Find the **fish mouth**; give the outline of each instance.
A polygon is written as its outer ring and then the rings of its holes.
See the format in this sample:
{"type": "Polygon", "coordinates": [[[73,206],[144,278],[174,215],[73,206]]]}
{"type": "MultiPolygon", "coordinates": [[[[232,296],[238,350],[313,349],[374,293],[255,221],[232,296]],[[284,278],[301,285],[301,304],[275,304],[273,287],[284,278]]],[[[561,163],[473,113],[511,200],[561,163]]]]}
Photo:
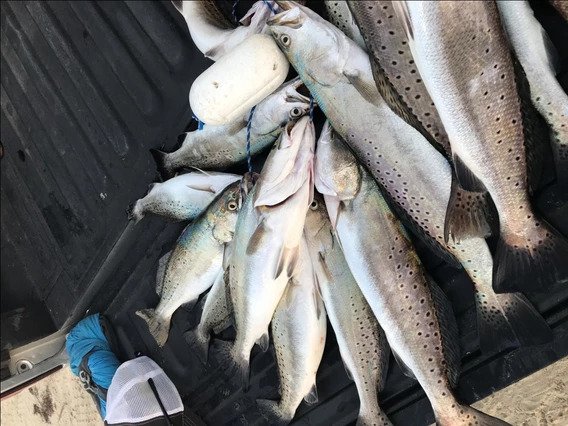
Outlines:
{"type": "Polygon", "coordinates": [[[288,2],[278,2],[280,8],[285,10],[275,15],[267,21],[267,26],[284,26],[296,29],[301,27],[304,21],[304,17],[300,8],[294,5],[287,5],[284,7],[279,3],[290,3],[288,2]]]}

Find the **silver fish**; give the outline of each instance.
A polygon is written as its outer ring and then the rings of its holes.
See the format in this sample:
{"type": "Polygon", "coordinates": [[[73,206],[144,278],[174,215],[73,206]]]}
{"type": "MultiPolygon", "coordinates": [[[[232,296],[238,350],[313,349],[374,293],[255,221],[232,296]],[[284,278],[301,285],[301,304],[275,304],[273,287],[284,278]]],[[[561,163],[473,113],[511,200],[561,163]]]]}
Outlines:
{"type": "Polygon", "coordinates": [[[185,335],[186,340],[191,347],[195,348],[197,354],[199,358],[203,363],[207,362],[209,346],[210,336],[212,332],[217,334],[224,330],[231,324],[232,312],[226,298],[226,290],[225,273],[223,270],[217,277],[212,287],[207,295],[203,308],[200,322],[195,329],[188,332],[185,335]]]}
{"type": "Polygon", "coordinates": [[[154,183],[150,185],[148,194],[135,202],[129,213],[129,219],[137,222],[149,213],[180,221],[194,219],[202,212],[218,194],[230,184],[242,178],[238,175],[218,172],[207,172],[195,171],[174,177],[162,183],[154,183]]]}
{"type": "Polygon", "coordinates": [[[561,236],[533,210],[529,196],[523,115],[512,58],[500,22],[496,3],[471,1],[451,2],[413,2],[395,2],[397,12],[403,21],[416,64],[439,113],[450,140],[457,178],[463,189],[488,191],[498,211],[500,236],[495,253],[493,286],[499,292],[521,289],[528,291],[543,291],[560,281],[568,280],[568,242],[561,236]]]}
{"type": "Polygon", "coordinates": [[[306,214],[313,191],[313,162],[315,135],[313,124],[307,116],[295,122],[289,122],[268,157],[257,182],[239,214],[234,240],[231,245],[232,254],[229,264],[229,284],[236,331],[236,338],[229,355],[238,368],[244,387],[248,385],[248,376],[250,351],[257,340],[265,350],[268,346],[268,326],[289,279],[294,273],[299,256],[299,248],[306,214]]]}
{"type": "Polygon", "coordinates": [[[215,61],[253,34],[261,33],[265,29],[266,21],[271,16],[271,10],[261,1],[257,1],[240,21],[241,26],[231,23],[222,13],[215,1],[210,0],[171,1],[185,19],[192,39],[198,49],[207,57],[215,61]]]}
{"type": "MultiPolygon", "coordinates": [[[[470,422],[482,425],[505,425],[506,423],[458,402],[452,391],[457,382],[460,369],[460,353],[457,330],[451,306],[442,291],[427,276],[402,225],[389,208],[373,178],[360,166],[358,176],[351,177],[361,182],[359,189],[348,201],[336,200],[328,205],[326,200],[338,197],[331,194],[324,194],[330,214],[336,217],[336,235],[343,250],[347,263],[361,290],[384,331],[396,359],[406,372],[417,379],[432,405],[438,425],[466,425],[470,422]]],[[[345,148],[338,151],[335,166],[341,165],[344,158],[349,166],[355,160],[345,148]]],[[[327,179],[327,186],[318,190],[334,189],[333,179],[327,179]]],[[[317,167],[317,173],[323,173],[324,167],[317,167]]]]}
{"type": "Polygon", "coordinates": [[[510,2],[499,0],[497,4],[501,16],[501,20],[517,58],[526,74],[530,87],[531,100],[550,126],[553,151],[555,156],[558,185],[563,188],[568,188],[568,97],[557,80],[554,62],[554,48],[548,36],[534,15],[528,1],[523,1],[510,2]]]}
{"type": "Polygon", "coordinates": [[[235,182],[225,189],[211,204],[195,223],[188,225],[178,239],[174,248],[168,260],[164,275],[160,301],[155,309],[145,309],[135,312],[146,322],[149,329],[159,346],[163,346],[168,338],[172,314],[183,304],[190,303],[196,301],[200,294],[212,286],[214,281],[221,271],[224,251],[226,243],[232,239],[237,219],[237,215],[241,202],[241,182],[235,182]]]}
{"type": "Polygon", "coordinates": [[[391,424],[387,416],[381,409],[377,400],[377,393],[383,389],[386,378],[390,351],[384,333],[351,273],[347,264],[343,253],[335,236],[322,197],[316,194],[306,218],[305,234],[318,284],[330,322],[334,330],[342,359],[349,377],[355,381],[360,402],[357,425],[378,425],[387,426],[391,424]]]}
{"type": "MultiPolygon", "coordinates": [[[[222,169],[238,163],[244,161],[247,155],[247,124],[249,117],[248,112],[241,120],[229,125],[215,126],[206,126],[202,129],[187,133],[181,147],[172,153],[167,153],[157,150],[151,150],[161,176],[169,177],[176,171],[184,167],[193,167],[201,169],[222,169]]],[[[272,94],[259,103],[253,114],[251,125],[251,154],[254,155],[269,147],[277,138],[281,132],[284,125],[291,119],[298,119],[309,111],[310,99],[297,91],[302,84],[299,77],[285,83],[272,94]]]]}
{"type": "Polygon", "coordinates": [[[324,3],[331,23],[341,30],[361,48],[366,50],[365,42],[362,37],[361,33],[354,20],[346,0],[326,0],[324,3]]]}
{"type": "MultiPolygon", "coordinates": [[[[349,1],[349,7],[362,33],[370,53],[370,63],[377,89],[386,103],[401,117],[420,132],[450,160],[452,156],[449,140],[442,123],[414,62],[402,24],[396,16],[391,0],[379,1],[349,1]]],[[[446,242],[450,235],[455,239],[460,239],[469,236],[490,236],[492,229],[493,221],[487,220],[497,215],[493,212],[487,193],[466,191],[459,187],[456,178],[452,176],[451,194],[446,214],[445,233],[446,242]]]]}
{"type": "Polygon", "coordinates": [[[305,239],[301,239],[300,256],[297,273],[290,281],[274,313],[271,326],[279,375],[280,401],[262,400],[257,400],[257,405],[261,413],[268,418],[271,424],[288,424],[293,418],[297,408],[303,399],[308,403],[312,404],[317,402],[316,374],[322,358],[325,344],[327,323],[324,305],[318,292],[313,269],[305,239]]]}
{"type": "MultiPolygon", "coordinates": [[[[296,7],[277,15],[270,21],[273,34],[334,128],[380,185],[385,195],[410,229],[440,255],[453,264],[458,260],[474,283],[479,334],[482,351],[493,351],[518,343],[526,345],[550,341],[551,333],[546,323],[520,293],[497,295],[492,291],[492,257],[484,238],[469,238],[458,241],[444,241],[444,228],[446,209],[449,202],[452,171],[449,162],[421,134],[390,109],[378,94],[372,75],[368,55],[331,24],[312,19],[296,7]]],[[[338,167],[318,174],[316,181],[331,179],[338,167]]],[[[319,146],[326,146],[319,139],[316,169],[327,165],[318,160],[324,157],[319,146]]],[[[332,180],[328,186],[335,187],[332,180]]]]}

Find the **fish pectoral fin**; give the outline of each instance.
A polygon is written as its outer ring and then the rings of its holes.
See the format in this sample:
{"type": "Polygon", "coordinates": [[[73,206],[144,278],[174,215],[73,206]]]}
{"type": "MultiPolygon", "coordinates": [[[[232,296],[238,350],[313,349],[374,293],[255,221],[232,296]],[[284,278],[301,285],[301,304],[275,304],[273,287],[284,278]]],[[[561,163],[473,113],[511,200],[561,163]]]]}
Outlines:
{"type": "Polygon", "coordinates": [[[214,60],[215,60],[222,50],[221,46],[219,45],[210,49],[204,53],[204,56],[209,59],[214,60]]]}
{"type": "Polygon", "coordinates": [[[318,401],[318,395],[317,390],[315,382],[314,384],[308,393],[304,398],[304,400],[307,404],[312,405],[317,403],[318,401]]]}
{"type": "Polygon", "coordinates": [[[251,255],[257,252],[258,249],[269,240],[269,230],[266,226],[264,220],[262,219],[255,230],[251,236],[247,245],[246,252],[247,255],[251,255]]]}
{"type": "Polygon", "coordinates": [[[316,288],[314,288],[314,290],[312,294],[312,298],[314,303],[314,307],[316,312],[316,316],[318,320],[321,318],[322,310],[323,312],[322,305],[322,300],[316,288]]]}
{"type": "Polygon", "coordinates": [[[454,153],[453,156],[454,167],[458,181],[458,182],[462,188],[468,191],[479,192],[486,192],[486,188],[483,184],[475,175],[465,164],[458,155],[454,153]]]}
{"type": "Polygon", "coordinates": [[[231,241],[224,244],[223,260],[222,265],[223,270],[227,271],[231,260],[231,258],[233,251],[233,240],[231,240],[231,241]]]}
{"type": "Polygon", "coordinates": [[[342,360],[345,371],[349,379],[349,380],[353,381],[353,376],[345,362],[342,360]]]}
{"type": "Polygon", "coordinates": [[[397,363],[401,369],[404,375],[415,380],[416,380],[416,378],[414,374],[410,368],[405,364],[397,353],[391,347],[391,351],[397,363]]]}
{"type": "Polygon", "coordinates": [[[256,344],[260,347],[263,352],[265,352],[268,350],[269,346],[269,334],[267,330],[256,342],[256,344]]]}
{"type": "Polygon", "coordinates": [[[216,192],[212,186],[210,185],[202,185],[194,184],[190,184],[185,186],[193,190],[200,191],[209,192],[215,194],[216,192]]]}
{"type": "Polygon", "coordinates": [[[310,172],[309,170],[298,172],[291,170],[287,176],[282,177],[280,181],[267,188],[259,187],[254,203],[254,207],[264,206],[273,206],[282,203],[297,192],[306,182],[310,177],[310,172]]]}
{"type": "Polygon", "coordinates": [[[378,91],[375,84],[374,80],[367,79],[363,78],[363,74],[359,71],[355,69],[352,70],[346,69],[343,72],[344,76],[348,79],[351,84],[359,93],[365,100],[373,105],[378,106],[382,100],[378,91]]]}
{"type": "Polygon", "coordinates": [[[340,206],[341,201],[340,201],[339,197],[324,194],[323,196],[328,214],[333,229],[335,231],[338,218],[340,206]]]}
{"type": "Polygon", "coordinates": [[[318,251],[318,263],[321,268],[322,271],[327,282],[333,281],[332,280],[332,275],[329,269],[325,260],[325,256],[324,253],[320,251],[319,253],[318,251]]]}
{"type": "Polygon", "coordinates": [[[273,277],[275,279],[279,277],[285,269],[289,278],[293,276],[299,259],[299,246],[293,248],[289,248],[283,247],[282,249],[276,265],[275,270],[273,277]]]}

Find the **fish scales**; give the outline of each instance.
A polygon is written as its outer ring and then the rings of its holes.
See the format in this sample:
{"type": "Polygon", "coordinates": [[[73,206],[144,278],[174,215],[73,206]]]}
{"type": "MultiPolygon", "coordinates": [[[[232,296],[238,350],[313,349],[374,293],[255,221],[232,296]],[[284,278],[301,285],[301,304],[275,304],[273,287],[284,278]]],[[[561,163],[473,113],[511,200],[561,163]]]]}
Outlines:
{"type": "MultiPolygon", "coordinates": [[[[361,30],[370,53],[371,67],[376,85],[382,97],[391,108],[408,123],[418,130],[451,161],[452,156],[449,140],[442,123],[414,62],[403,26],[396,15],[391,1],[350,1],[349,6],[361,30]]],[[[490,236],[493,223],[489,220],[494,216],[488,195],[484,192],[465,191],[456,182],[452,182],[452,190],[446,215],[445,232],[446,241],[450,235],[456,240],[468,236],[490,236]]]]}
{"type": "Polygon", "coordinates": [[[391,424],[387,416],[381,409],[378,402],[378,393],[383,389],[387,373],[389,357],[389,348],[384,333],[352,274],[340,246],[333,233],[332,226],[322,197],[317,195],[310,207],[306,219],[305,234],[318,284],[330,322],[334,330],[340,353],[348,375],[355,382],[360,402],[358,425],[378,425],[387,426],[391,424]]]}
{"type": "Polygon", "coordinates": [[[488,189],[499,214],[500,237],[495,255],[494,286],[500,292],[513,289],[544,290],[568,277],[568,268],[564,260],[568,255],[568,242],[533,211],[529,197],[524,125],[513,60],[503,31],[495,2],[462,1],[458,2],[412,2],[396,3],[401,6],[399,11],[405,22],[407,33],[411,33],[410,44],[415,59],[426,86],[435,103],[450,139],[456,172],[461,185],[468,189],[488,189]]]}
{"type": "Polygon", "coordinates": [[[322,358],[325,344],[327,323],[325,309],[317,289],[312,265],[305,240],[303,238],[300,249],[300,261],[297,275],[291,279],[275,311],[271,325],[279,377],[280,400],[277,404],[271,401],[263,400],[256,401],[261,412],[271,420],[270,424],[288,424],[293,418],[296,410],[303,398],[310,403],[317,402],[316,379],[316,373],[322,358]]]}
{"type": "Polygon", "coordinates": [[[145,320],[151,333],[160,347],[167,342],[172,314],[183,304],[190,303],[196,301],[200,294],[212,286],[216,278],[221,271],[225,244],[232,239],[236,224],[238,207],[240,203],[240,182],[235,182],[216,198],[208,208],[194,223],[187,226],[178,239],[168,259],[162,284],[160,301],[155,309],[138,310],[137,314],[145,320]]]}
{"type": "MultiPolygon", "coordinates": [[[[451,389],[456,385],[460,366],[460,354],[457,329],[449,303],[441,291],[427,276],[400,222],[389,208],[374,179],[360,167],[361,185],[354,198],[347,203],[340,202],[337,216],[336,233],[350,269],[366,299],[377,318],[399,363],[419,381],[432,405],[438,425],[466,424],[477,421],[481,424],[507,424],[470,408],[458,403],[451,389]]],[[[326,203],[332,196],[326,195],[326,203]]]]}
{"type": "MultiPolygon", "coordinates": [[[[269,21],[273,35],[294,66],[335,130],[349,146],[379,184],[398,214],[402,215],[412,230],[428,244],[451,261],[458,260],[474,283],[477,296],[478,327],[483,350],[494,350],[509,346],[515,341],[524,344],[549,339],[551,335],[547,325],[525,298],[519,293],[496,295],[492,289],[492,257],[484,238],[473,237],[457,241],[444,242],[444,225],[446,208],[450,196],[451,168],[444,156],[427,141],[424,136],[393,112],[379,96],[377,91],[373,104],[368,101],[370,90],[374,85],[368,55],[331,24],[312,18],[298,9],[292,8],[269,21]],[[309,34],[318,34],[318,44],[311,43],[309,34]],[[363,96],[360,90],[367,90],[363,96]],[[294,22],[291,27],[286,22],[294,22]]],[[[320,167],[319,154],[316,158],[316,169],[320,167]]],[[[323,176],[331,175],[330,171],[323,176]]]]}

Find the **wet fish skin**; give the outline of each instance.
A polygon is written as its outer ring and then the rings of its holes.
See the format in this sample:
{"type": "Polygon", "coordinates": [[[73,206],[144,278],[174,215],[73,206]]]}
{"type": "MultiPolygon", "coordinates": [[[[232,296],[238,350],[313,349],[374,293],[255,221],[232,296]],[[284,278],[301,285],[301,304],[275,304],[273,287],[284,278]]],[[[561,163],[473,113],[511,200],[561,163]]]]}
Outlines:
{"type": "Polygon", "coordinates": [[[549,0],[550,3],[554,6],[564,19],[568,22],[568,4],[563,0],[549,0]]]}
{"type": "Polygon", "coordinates": [[[199,50],[207,57],[215,61],[231,50],[251,35],[260,33],[264,30],[266,21],[271,15],[270,9],[261,1],[257,1],[240,21],[242,25],[238,26],[227,19],[223,14],[214,0],[191,0],[173,3],[185,19],[192,39],[199,50]]]}
{"type": "MultiPolygon", "coordinates": [[[[391,0],[379,1],[348,1],[349,6],[357,23],[361,30],[369,51],[371,67],[376,86],[383,99],[398,115],[424,135],[427,140],[441,151],[450,162],[452,157],[448,136],[414,62],[403,26],[396,15],[391,0]]],[[[495,226],[492,219],[496,215],[486,192],[465,191],[457,182],[455,176],[452,176],[451,194],[446,215],[445,236],[446,241],[451,237],[455,240],[472,236],[488,237],[495,226]]]]}
{"type": "MultiPolygon", "coordinates": [[[[543,343],[551,338],[551,330],[521,293],[495,294],[492,288],[492,257],[484,238],[473,238],[444,242],[444,220],[449,199],[452,172],[449,162],[421,134],[397,115],[383,102],[375,88],[375,95],[370,90],[375,86],[372,75],[368,56],[335,27],[323,21],[312,19],[297,9],[290,9],[269,21],[273,35],[289,58],[336,132],[349,146],[358,159],[368,170],[380,185],[383,193],[409,229],[439,254],[453,264],[458,260],[474,283],[480,340],[483,352],[499,350],[517,343],[524,345],[543,343]],[[282,42],[284,35],[290,39],[289,45],[282,42]],[[315,33],[318,43],[313,43],[315,33]]],[[[326,194],[326,189],[319,186],[320,176],[334,176],[333,161],[322,162],[320,159],[333,157],[321,153],[323,147],[334,145],[319,143],[316,159],[317,181],[320,192],[326,194]]],[[[328,186],[333,184],[333,180],[327,180],[328,186]]]]}
{"type": "Polygon", "coordinates": [[[553,62],[554,48],[543,28],[535,17],[528,1],[508,2],[499,0],[497,4],[501,16],[501,20],[517,58],[526,74],[530,87],[531,100],[550,126],[553,152],[555,156],[558,186],[564,188],[568,187],[568,97],[557,80],[553,62]]]}
{"type": "MultiPolygon", "coordinates": [[[[188,132],[180,148],[170,154],[157,150],[150,150],[157,164],[158,170],[162,176],[169,177],[176,171],[185,167],[194,167],[206,170],[217,170],[226,168],[245,160],[247,154],[246,149],[247,125],[249,113],[239,121],[229,125],[217,126],[206,126],[201,130],[188,132]]],[[[254,155],[269,147],[278,137],[287,121],[291,119],[298,119],[309,111],[309,99],[297,91],[302,84],[299,77],[285,83],[257,106],[253,115],[251,127],[251,154],[254,155]]]]}
{"type": "Polygon", "coordinates": [[[530,203],[521,101],[518,95],[513,62],[505,36],[501,28],[496,2],[463,1],[458,3],[450,2],[400,2],[398,12],[404,21],[415,61],[439,113],[450,140],[456,173],[460,184],[467,189],[487,189],[498,211],[500,234],[495,255],[493,286],[499,292],[521,289],[527,291],[543,291],[560,281],[568,279],[568,267],[564,259],[568,257],[568,242],[534,212],[530,203]]]}
{"type": "Polygon", "coordinates": [[[161,216],[173,220],[181,221],[194,219],[206,208],[216,195],[230,184],[242,178],[238,175],[218,172],[207,172],[195,171],[174,177],[162,183],[151,183],[148,194],[135,202],[129,214],[129,218],[137,222],[149,213],[161,216]]]}
{"type": "Polygon", "coordinates": [[[355,381],[360,401],[360,407],[357,425],[392,425],[378,404],[377,395],[383,388],[387,373],[389,356],[389,349],[385,335],[350,271],[339,243],[333,233],[332,225],[326,211],[326,207],[322,196],[316,194],[306,218],[305,235],[318,284],[330,322],[334,330],[342,359],[349,376],[355,381]]]}
{"type": "Polygon", "coordinates": [[[223,270],[217,277],[207,296],[204,304],[200,321],[196,328],[186,333],[185,336],[186,340],[191,347],[195,349],[196,353],[203,364],[207,362],[210,338],[211,332],[219,333],[225,329],[230,325],[232,318],[232,311],[226,299],[226,289],[225,274],[223,270]]]}
{"type": "Polygon", "coordinates": [[[291,278],[275,311],[271,325],[279,376],[280,401],[257,400],[257,405],[263,415],[269,418],[271,424],[288,424],[292,419],[303,398],[309,403],[317,403],[316,374],[322,358],[325,344],[327,323],[326,318],[326,313],[322,299],[317,290],[317,285],[306,242],[302,239],[300,250],[300,258],[296,276],[291,278]]]}
{"type": "Polygon", "coordinates": [[[241,182],[234,182],[223,191],[210,205],[207,209],[194,223],[187,226],[183,231],[169,257],[164,275],[160,301],[156,308],[137,311],[137,315],[145,320],[152,335],[160,347],[166,343],[169,333],[171,318],[176,309],[183,304],[194,302],[203,292],[213,285],[215,279],[221,271],[225,245],[233,238],[239,207],[241,203],[241,182]]]}
{"type": "Polygon", "coordinates": [[[360,47],[366,50],[365,42],[353,18],[347,2],[343,0],[328,0],[324,1],[330,22],[342,31],[360,47]]]}
{"type": "MultiPolygon", "coordinates": [[[[356,196],[347,205],[339,200],[336,229],[336,234],[344,253],[347,263],[361,290],[384,331],[391,347],[404,369],[408,369],[421,385],[432,405],[437,423],[441,425],[464,425],[476,421],[483,425],[505,425],[506,423],[457,402],[452,390],[457,382],[460,366],[460,353],[457,330],[451,306],[439,288],[427,276],[402,225],[389,208],[374,179],[360,167],[361,186],[356,196]]],[[[324,195],[327,202],[331,195],[324,195]]]]}
{"type": "Polygon", "coordinates": [[[247,198],[239,215],[234,240],[231,245],[232,252],[244,254],[240,256],[231,256],[229,264],[229,287],[235,322],[236,337],[229,356],[236,365],[244,387],[247,388],[250,352],[256,341],[267,342],[269,324],[290,277],[294,275],[299,256],[299,249],[305,217],[313,190],[313,157],[315,142],[315,129],[307,116],[295,122],[289,122],[271,151],[255,186],[247,198]],[[294,160],[288,175],[280,174],[283,164],[287,164],[286,153],[294,160]],[[298,176],[304,176],[304,181],[298,181],[298,176]]]}

